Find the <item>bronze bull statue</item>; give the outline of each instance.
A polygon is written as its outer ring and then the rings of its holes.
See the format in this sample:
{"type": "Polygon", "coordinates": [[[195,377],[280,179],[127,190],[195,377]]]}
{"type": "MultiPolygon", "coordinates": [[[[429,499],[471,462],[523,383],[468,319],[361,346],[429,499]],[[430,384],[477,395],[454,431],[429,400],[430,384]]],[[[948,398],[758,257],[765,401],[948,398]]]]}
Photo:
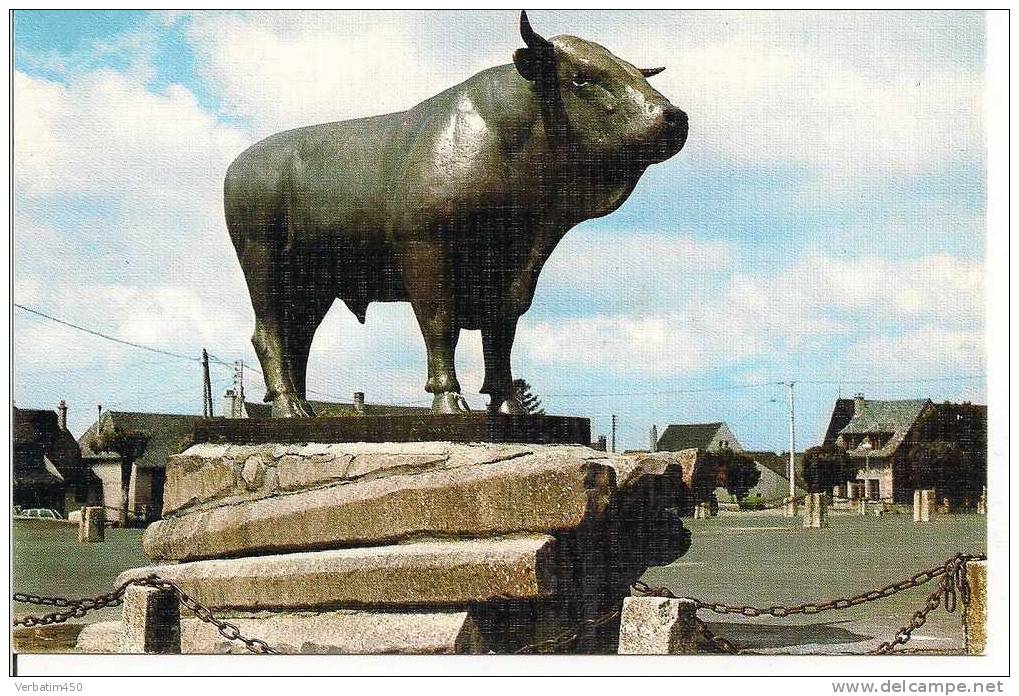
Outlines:
{"type": "Polygon", "coordinates": [[[481,392],[490,395],[490,412],[521,413],[512,385],[511,352],[518,319],[530,307],[540,271],[564,233],[582,221],[611,213],[625,201],[648,166],[668,159],[681,149],[687,137],[687,115],[649,85],[646,79],[664,69],[638,69],[597,44],[565,34],[547,41],[532,30],[525,13],[520,14],[520,31],[525,47],[514,51],[513,63],[486,70],[404,112],[304,127],[275,134],[247,149],[229,166],[224,184],[225,219],[248,285],[256,319],[253,341],[275,417],[314,416],[306,398],[306,369],[314,334],[337,297],[363,322],[370,302],[410,301],[428,350],[426,391],[434,395],[432,411],[450,413],[468,411],[454,368],[454,352],[461,329],[481,330],[485,373],[481,392]]]}

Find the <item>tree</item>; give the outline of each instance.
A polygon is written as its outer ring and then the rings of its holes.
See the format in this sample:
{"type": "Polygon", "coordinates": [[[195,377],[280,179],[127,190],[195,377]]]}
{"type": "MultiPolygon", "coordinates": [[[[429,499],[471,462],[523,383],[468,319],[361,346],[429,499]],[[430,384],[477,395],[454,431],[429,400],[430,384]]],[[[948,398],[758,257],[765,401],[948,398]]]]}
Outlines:
{"type": "Polygon", "coordinates": [[[523,408],[525,412],[529,414],[544,415],[544,410],[542,406],[540,398],[533,394],[531,385],[525,379],[519,378],[513,381],[514,392],[520,404],[523,408]]]}
{"type": "Polygon", "coordinates": [[[805,451],[803,459],[803,476],[808,489],[811,493],[830,492],[834,486],[843,484],[856,476],[857,467],[853,463],[848,453],[834,444],[811,447],[805,451]]]}
{"type": "Polygon", "coordinates": [[[913,483],[915,488],[935,488],[938,499],[947,498],[952,506],[973,502],[979,498],[986,483],[986,464],[978,457],[972,457],[951,441],[932,441],[912,444],[907,451],[906,460],[913,483]]]}
{"type": "Polygon", "coordinates": [[[705,452],[704,457],[711,467],[718,472],[719,478],[725,488],[738,502],[745,498],[749,492],[760,481],[761,473],[753,459],[745,455],[729,449],[723,449],[715,452],[705,452]]]}

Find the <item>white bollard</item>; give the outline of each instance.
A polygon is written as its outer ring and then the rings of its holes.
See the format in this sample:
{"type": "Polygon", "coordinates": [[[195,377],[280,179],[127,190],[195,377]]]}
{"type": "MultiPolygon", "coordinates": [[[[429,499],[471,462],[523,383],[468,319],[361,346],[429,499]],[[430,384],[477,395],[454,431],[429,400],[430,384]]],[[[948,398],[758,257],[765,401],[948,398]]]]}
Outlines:
{"type": "Polygon", "coordinates": [[[624,598],[621,612],[618,650],[618,654],[641,655],[693,654],[699,652],[697,645],[698,636],[697,627],[696,605],[692,600],[646,596],[624,598]]]}
{"type": "Polygon", "coordinates": [[[92,506],[82,508],[78,531],[78,541],[81,543],[96,543],[104,541],[105,527],[105,515],[104,508],[96,506],[92,506]]]}
{"type": "Polygon", "coordinates": [[[809,493],[805,500],[804,515],[803,526],[809,528],[823,528],[828,526],[827,504],[827,500],[824,494],[820,493],[809,493]]]}
{"type": "Polygon", "coordinates": [[[966,652],[970,655],[983,655],[986,648],[987,592],[986,561],[969,561],[966,565],[966,578],[970,591],[970,602],[964,607],[963,618],[966,652]]]}
{"type": "Polygon", "coordinates": [[[929,522],[931,518],[932,509],[934,505],[935,497],[935,491],[931,489],[914,490],[914,509],[913,514],[914,518],[914,522],[929,522]]]}
{"type": "Polygon", "coordinates": [[[125,653],[165,654],[180,654],[180,603],[176,592],[151,587],[132,585],[125,592],[122,612],[124,631],[120,648],[125,653]]]}

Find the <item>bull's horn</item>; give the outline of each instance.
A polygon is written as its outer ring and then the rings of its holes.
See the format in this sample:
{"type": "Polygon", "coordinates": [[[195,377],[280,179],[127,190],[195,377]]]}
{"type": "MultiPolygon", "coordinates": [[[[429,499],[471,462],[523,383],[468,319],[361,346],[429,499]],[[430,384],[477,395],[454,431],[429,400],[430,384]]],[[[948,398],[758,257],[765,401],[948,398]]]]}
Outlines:
{"type": "Polygon", "coordinates": [[[659,67],[655,68],[643,68],[639,69],[642,75],[646,78],[654,76],[664,71],[666,67],[659,67]]]}
{"type": "Polygon", "coordinates": [[[551,46],[550,42],[536,33],[532,28],[527,18],[526,11],[522,10],[520,18],[520,30],[521,36],[526,46],[530,48],[546,48],[551,46]]]}

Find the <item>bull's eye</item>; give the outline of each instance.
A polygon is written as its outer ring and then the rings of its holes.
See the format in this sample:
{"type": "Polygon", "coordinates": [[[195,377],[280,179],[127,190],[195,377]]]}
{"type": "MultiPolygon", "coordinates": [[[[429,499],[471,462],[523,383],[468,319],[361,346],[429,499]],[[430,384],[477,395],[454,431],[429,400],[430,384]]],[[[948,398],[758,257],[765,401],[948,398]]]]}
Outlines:
{"type": "Polygon", "coordinates": [[[583,87],[588,85],[591,83],[591,79],[586,75],[582,73],[578,73],[573,76],[572,80],[572,84],[576,87],[583,87]]]}

